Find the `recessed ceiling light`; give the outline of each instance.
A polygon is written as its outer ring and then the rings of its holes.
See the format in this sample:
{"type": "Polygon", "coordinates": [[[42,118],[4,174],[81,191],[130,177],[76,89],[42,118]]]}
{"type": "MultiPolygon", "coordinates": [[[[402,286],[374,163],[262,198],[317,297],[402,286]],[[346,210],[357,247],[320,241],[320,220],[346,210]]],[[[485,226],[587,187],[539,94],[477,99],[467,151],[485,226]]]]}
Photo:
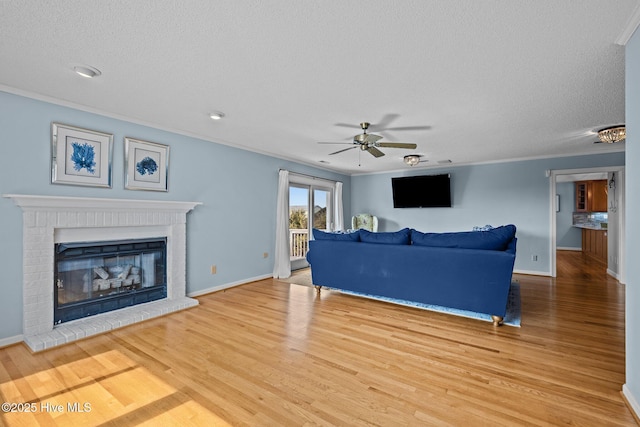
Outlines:
{"type": "Polygon", "coordinates": [[[73,68],[76,73],[81,76],[87,78],[92,78],[97,77],[101,75],[101,72],[97,69],[93,67],[77,65],[73,68]]]}
{"type": "Polygon", "coordinates": [[[210,118],[214,120],[219,120],[226,116],[225,115],[224,113],[218,111],[210,113],[210,118]]]}

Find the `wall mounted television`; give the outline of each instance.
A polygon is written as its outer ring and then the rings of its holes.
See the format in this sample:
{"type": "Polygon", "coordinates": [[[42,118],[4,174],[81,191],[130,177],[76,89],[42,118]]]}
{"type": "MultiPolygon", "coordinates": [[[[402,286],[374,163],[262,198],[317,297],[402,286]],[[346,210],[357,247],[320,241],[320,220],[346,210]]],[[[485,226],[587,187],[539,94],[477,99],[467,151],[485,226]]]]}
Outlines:
{"type": "Polygon", "coordinates": [[[419,176],[397,177],[392,178],[393,203],[395,208],[422,208],[451,207],[452,205],[450,182],[450,174],[441,174],[437,175],[425,175],[419,176]]]}

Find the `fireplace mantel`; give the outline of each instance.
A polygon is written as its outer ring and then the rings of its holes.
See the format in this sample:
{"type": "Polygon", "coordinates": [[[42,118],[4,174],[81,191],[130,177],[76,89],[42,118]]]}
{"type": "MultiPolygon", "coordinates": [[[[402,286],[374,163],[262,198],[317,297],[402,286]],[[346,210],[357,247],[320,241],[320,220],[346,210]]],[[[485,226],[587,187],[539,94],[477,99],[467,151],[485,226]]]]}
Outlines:
{"type": "Polygon", "coordinates": [[[2,196],[11,199],[23,210],[23,339],[32,350],[38,351],[179,310],[197,305],[197,300],[186,297],[186,228],[187,214],[202,202],[94,198],[5,194],[2,196]],[[53,324],[54,243],[69,236],[80,236],[84,239],[105,240],[104,236],[113,236],[115,232],[121,239],[130,234],[137,237],[167,237],[167,298],[57,325],[53,324]]]}
{"type": "Polygon", "coordinates": [[[12,199],[16,205],[26,210],[70,209],[93,210],[92,209],[125,211],[146,210],[158,211],[179,212],[186,213],[193,209],[197,206],[202,204],[201,202],[179,201],[146,200],[124,199],[98,198],[67,197],[57,196],[23,195],[17,194],[4,194],[3,197],[12,199]]]}

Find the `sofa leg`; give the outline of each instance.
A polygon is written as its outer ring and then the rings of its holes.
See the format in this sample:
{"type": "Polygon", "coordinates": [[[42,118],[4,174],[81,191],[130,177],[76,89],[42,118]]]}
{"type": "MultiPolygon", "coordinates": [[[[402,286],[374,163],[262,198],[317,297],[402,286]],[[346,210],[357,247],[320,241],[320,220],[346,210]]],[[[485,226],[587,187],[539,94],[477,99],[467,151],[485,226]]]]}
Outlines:
{"type": "Polygon", "coordinates": [[[493,325],[496,326],[501,326],[503,323],[503,317],[501,316],[492,315],[491,317],[493,321],[493,325]]]}
{"type": "Polygon", "coordinates": [[[323,286],[314,285],[314,286],[316,290],[318,295],[321,293],[321,287],[323,286]]]}

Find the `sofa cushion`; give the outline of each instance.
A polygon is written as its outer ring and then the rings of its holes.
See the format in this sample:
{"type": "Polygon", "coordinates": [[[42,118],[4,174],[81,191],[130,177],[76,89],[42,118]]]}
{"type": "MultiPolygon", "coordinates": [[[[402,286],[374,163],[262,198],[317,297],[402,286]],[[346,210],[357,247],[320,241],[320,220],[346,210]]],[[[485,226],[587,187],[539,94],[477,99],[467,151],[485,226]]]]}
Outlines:
{"type": "Polygon", "coordinates": [[[367,243],[390,244],[401,245],[410,245],[410,239],[411,231],[409,228],[405,228],[396,232],[372,232],[362,229],[359,230],[360,240],[367,243]]]}
{"type": "Polygon", "coordinates": [[[411,230],[411,241],[413,245],[422,246],[472,249],[495,250],[505,250],[511,240],[515,237],[516,227],[510,224],[485,231],[458,232],[446,233],[422,233],[416,230],[411,230]]]}
{"type": "Polygon", "coordinates": [[[355,242],[360,241],[360,235],[358,232],[348,233],[338,233],[324,232],[320,230],[313,228],[313,236],[315,240],[323,240],[344,241],[348,241],[355,242]]]}

